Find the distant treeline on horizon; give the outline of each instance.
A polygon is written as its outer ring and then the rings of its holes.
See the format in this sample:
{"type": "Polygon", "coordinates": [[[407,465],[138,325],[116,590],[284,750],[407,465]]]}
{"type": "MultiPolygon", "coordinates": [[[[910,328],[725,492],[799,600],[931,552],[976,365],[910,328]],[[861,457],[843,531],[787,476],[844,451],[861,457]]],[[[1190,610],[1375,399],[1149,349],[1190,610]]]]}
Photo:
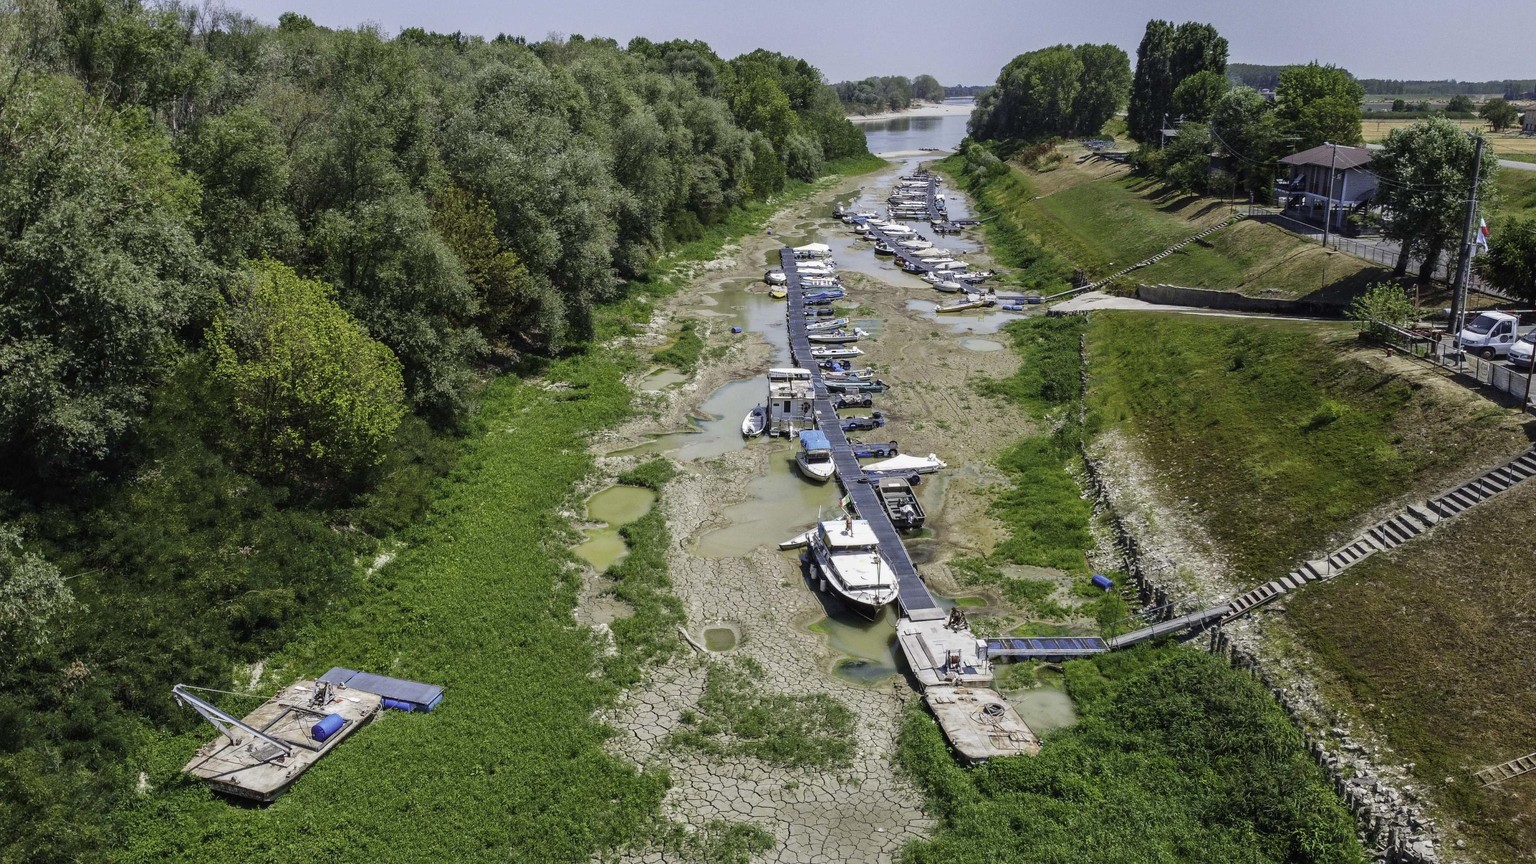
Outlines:
{"type": "MultiPolygon", "coordinates": [[[[1379,79],[1356,78],[1368,95],[1415,95],[1428,96],[1481,95],[1498,94],[1507,99],[1536,98],[1536,79],[1511,79],[1480,81],[1379,79]]],[[[1226,75],[1235,84],[1261,89],[1275,89],[1280,72],[1286,66],[1237,63],[1229,63],[1226,75]]]]}

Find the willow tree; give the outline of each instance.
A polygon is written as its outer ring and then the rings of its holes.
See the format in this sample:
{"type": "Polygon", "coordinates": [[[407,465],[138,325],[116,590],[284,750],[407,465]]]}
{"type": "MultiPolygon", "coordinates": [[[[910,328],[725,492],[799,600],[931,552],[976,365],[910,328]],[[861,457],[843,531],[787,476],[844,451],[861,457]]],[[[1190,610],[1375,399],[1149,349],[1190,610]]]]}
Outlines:
{"type": "Polygon", "coordinates": [[[233,302],[217,316],[208,334],[214,378],[229,398],[229,409],[240,430],[238,455],[252,473],[268,478],[323,482],[348,478],[379,463],[405,414],[404,389],[400,363],[387,347],[374,340],[335,302],[333,289],[319,281],[302,278],[284,265],[268,261],[254,264],[239,281],[233,302]]]}

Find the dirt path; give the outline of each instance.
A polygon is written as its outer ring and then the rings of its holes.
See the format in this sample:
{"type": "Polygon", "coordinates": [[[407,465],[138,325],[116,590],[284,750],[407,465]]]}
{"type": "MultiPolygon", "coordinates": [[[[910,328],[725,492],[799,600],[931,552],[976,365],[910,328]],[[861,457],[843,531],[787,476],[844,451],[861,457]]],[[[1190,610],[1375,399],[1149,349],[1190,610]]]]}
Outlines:
{"type": "MultiPolygon", "coordinates": [[[[900,676],[866,687],[831,673],[841,655],[810,627],[827,616],[821,600],[801,576],[795,555],[774,548],[782,537],[738,520],[741,507],[773,511],[778,501],[761,496],[786,494],[786,507],[803,506],[802,495],[835,507],[835,486],[793,488],[787,493],[754,492],[754,483],[783,481],[790,452],[783,444],[758,441],[693,458],[674,457],[683,473],[666,487],[663,503],[674,540],[668,560],[677,595],[685,604],[691,635],[698,641],[707,627],[728,626],[739,635],[734,655],[750,657],[763,667],[762,690],[779,694],[828,694],[855,712],[857,752],[849,766],[831,771],[787,770],[750,760],[719,760],[667,747],[667,738],[702,695],[707,659],[692,655],[656,669],[647,684],[628,693],[605,720],[617,730],[612,747],[641,765],[667,768],[674,782],[666,801],[666,817],[695,830],[715,820],[751,823],[773,834],[775,845],[765,861],[893,861],[904,844],[932,830],[921,796],[892,765],[901,718],[914,692],[900,676]],[[756,549],[720,550],[732,544],[756,549]]],[[[984,513],[983,486],[1001,478],[985,461],[1027,430],[1019,413],[976,394],[968,382],[975,377],[1008,375],[1018,362],[1011,350],[966,350],[960,340],[986,337],[952,330],[995,328],[998,320],[974,318],[938,323],[908,301],[939,301],[944,295],[876,259],[867,245],[837,252],[850,296],[846,313],[879,332],[861,343],[865,358],[894,389],[878,396],[875,407],[891,419],[887,428],[863,434],[870,440],[899,440],[904,453],[937,453],[953,468],[925,484],[933,535],[921,557],[939,560],[923,570],[942,584],[947,574],[941,560],[958,551],[992,548],[1000,531],[984,513]]],[[[881,198],[901,168],[838,183],[772,218],[772,233],[752,236],[706,267],[692,287],[673,299],[643,342],[660,344],[669,325],[682,318],[708,316],[711,301],[725,309],[747,280],[760,279],[767,254],[806,235],[846,244],[846,228],[829,216],[834,201],[847,201],[861,188],[881,198]]],[[[782,347],[751,333],[736,337],[721,320],[706,336],[709,347],[729,346],[691,381],[649,398],[652,410],[596,445],[603,454],[679,429],[727,381],[760,377],[782,347]]],[[[620,613],[601,597],[599,580],[591,575],[577,618],[593,625],[620,613]]],[[[606,475],[639,462],[641,455],[621,453],[599,459],[606,475]]],[[[666,855],[655,849],[629,852],[624,860],[663,861],[666,855]]],[[[757,281],[750,291],[765,295],[767,287],[757,281]]]]}

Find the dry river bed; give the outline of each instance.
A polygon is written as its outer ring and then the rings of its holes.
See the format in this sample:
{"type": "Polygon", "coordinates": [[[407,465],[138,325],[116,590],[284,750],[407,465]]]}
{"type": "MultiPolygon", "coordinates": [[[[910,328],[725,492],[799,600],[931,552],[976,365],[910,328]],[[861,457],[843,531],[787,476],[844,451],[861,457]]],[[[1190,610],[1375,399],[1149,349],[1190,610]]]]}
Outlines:
{"type": "MultiPolygon", "coordinates": [[[[751,236],[700,268],[691,285],[659,309],[648,333],[632,340],[640,351],[656,350],[685,318],[697,319],[706,335],[706,364],[685,380],[657,370],[633,382],[642,395],[640,417],[596,442],[601,476],[611,477],[659,452],[681,468],[661,498],[672,536],[669,563],[676,594],[685,604],[691,639],[729,651],[693,653],[653,670],[646,684],[627,693],[604,720],[618,731],[611,747],[643,767],[666,767],[674,780],[665,805],[667,818],[696,830],[716,820],[750,823],[769,832],[776,842],[765,861],[892,861],[903,845],[933,829],[922,798],[894,766],[896,738],[905,706],[916,694],[892,668],[886,629],[842,621],[801,576],[796,554],[775,547],[838,506],[836,484],[812,485],[794,473],[792,448],[785,441],[742,441],[738,428],[745,411],[766,397],[765,369],[788,363],[783,302],[770,300],[760,276],[783,243],[831,243],[849,292],[845,313],[876,335],[861,342],[861,365],[873,365],[893,389],[876,396],[874,408],[889,417],[888,427],[860,434],[867,440],[898,440],[904,453],[936,453],[951,466],[920,485],[930,530],[909,548],[931,582],[942,591],[949,582],[943,561],[954,555],[991,550],[1002,530],[986,513],[986,485],[1003,480],[987,460],[1031,429],[1028,420],[1013,408],[975,393],[970,379],[1010,375],[1019,361],[993,333],[1012,316],[968,314],[942,320],[930,308],[946,298],[857,243],[830,214],[835,202],[873,205],[911,163],[830,185],[770,220],[770,231],[751,236]],[[858,746],[850,765],[827,771],[776,768],[752,759],[724,760],[667,747],[667,739],[703,694],[706,664],[748,655],[765,670],[759,686],[772,694],[828,694],[853,711],[858,746]]],[[[590,570],[577,619],[601,631],[626,609],[603,593],[602,579],[590,570]]],[[[666,861],[661,849],[627,851],[625,861],[666,861]]]]}

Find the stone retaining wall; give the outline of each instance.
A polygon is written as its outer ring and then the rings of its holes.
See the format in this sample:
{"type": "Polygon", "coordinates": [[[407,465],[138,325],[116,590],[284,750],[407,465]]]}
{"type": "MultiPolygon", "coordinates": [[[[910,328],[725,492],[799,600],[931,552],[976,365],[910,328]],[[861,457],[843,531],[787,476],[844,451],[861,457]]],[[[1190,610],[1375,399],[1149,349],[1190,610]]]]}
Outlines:
{"type": "Polygon", "coordinates": [[[1136,298],[1151,303],[1244,312],[1313,317],[1342,317],[1346,310],[1343,306],[1321,301],[1252,297],[1237,292],[1187,287],[1165,284],[1142,284],[1137,287],[1136,298]]]}

